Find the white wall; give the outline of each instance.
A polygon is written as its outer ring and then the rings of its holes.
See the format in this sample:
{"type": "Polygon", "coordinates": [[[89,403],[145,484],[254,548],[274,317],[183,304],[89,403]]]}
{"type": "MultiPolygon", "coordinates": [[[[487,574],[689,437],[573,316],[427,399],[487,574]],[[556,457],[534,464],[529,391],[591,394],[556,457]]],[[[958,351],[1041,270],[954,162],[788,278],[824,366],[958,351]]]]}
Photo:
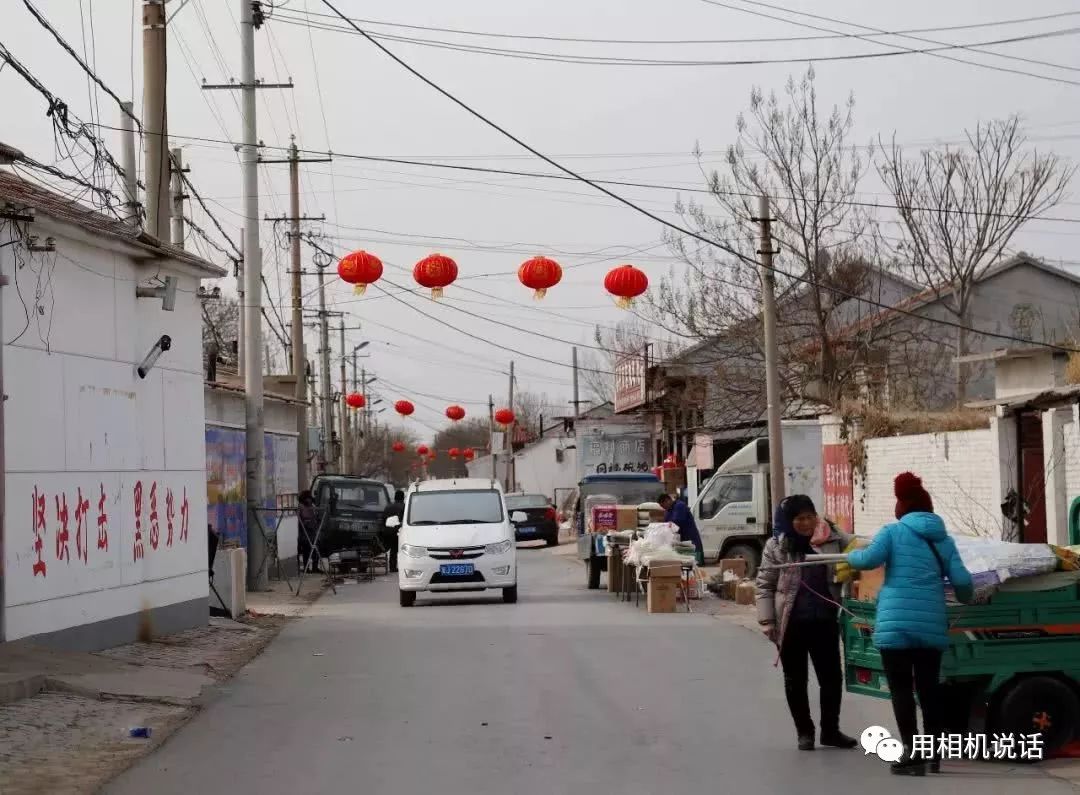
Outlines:
{"type": "Polygon", "coordinates": [[[518,488],[524,492],[547,495],[552,501],[556,499],[556,489],[570,489],[575,488],[579,479],[577,465],[578,461],[576,449],[565,449],[567,445],[574,445],[574,439],[566,439],[559,437],[547,437],[525,448],[515,455],[515,471],[518,488]],[[564,449],[563,460],[558,462],[556,450],[564,449]]]}
{"type": "Polygon", "coordinates": [[[195,294],[198,278],[169,269],[169,263],[138,266],[127,254],[90,245],[78,230],[53,224],[40,213],[32,233],[56,238],[56,254],[21,254],[22,267],[17,267],[10,247],[0,247],[0,266],[11,285],[2,290],[5,386],[9,397],[5,405],[6,520],[3,556],[6,639],[53,632],[207,597],[206,497],[201,360],[201,315],[195,294]],[[160,299],[135,299],[136,285],[167,274],[180,277],[175,312],[163,312],[160,299]],[[134,369],[162,333],[172,336],[172,349],[163,355],[144,381],[134,369]]]}
{"type": "Polygon", "coordinates": [[[959,535],[983,535],[1001,537],[1000,501],[995,501],[998,490],[999,469],[990,429],[872,439],[865,441],[866,453],[865,476],[855,479],[855,529],[860,535],[869,536],[884,524],[895,521],[895,502],[893,480],[901,471],[911,471],[920,476],[934,503],[936,512],[942,516],[950,532],[959,535]]]}

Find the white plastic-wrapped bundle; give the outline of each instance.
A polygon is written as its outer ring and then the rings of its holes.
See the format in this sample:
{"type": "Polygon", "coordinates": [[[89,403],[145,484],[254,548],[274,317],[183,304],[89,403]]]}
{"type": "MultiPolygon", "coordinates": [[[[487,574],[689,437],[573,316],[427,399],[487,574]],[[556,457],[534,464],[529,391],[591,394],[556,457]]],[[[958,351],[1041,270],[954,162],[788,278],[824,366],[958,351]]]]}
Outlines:
{"type": "Polygon", "coordinates": [[[1040,575],[1055,571],[1059,559],[1048,544],[1022,544],[978,537],[954,536],[954,542],[965,566],[972,575],[976,598],[981,600],[993,593],[1001,584],[1009,580],[1040,575]]]}
{"type": "Polygon", "coordinates": [[[671,547],[678,538],[678,526],[672,523],[653,523],[647,527],[644,537],[651,545],[658,548],[667,547],[671,547]]]}

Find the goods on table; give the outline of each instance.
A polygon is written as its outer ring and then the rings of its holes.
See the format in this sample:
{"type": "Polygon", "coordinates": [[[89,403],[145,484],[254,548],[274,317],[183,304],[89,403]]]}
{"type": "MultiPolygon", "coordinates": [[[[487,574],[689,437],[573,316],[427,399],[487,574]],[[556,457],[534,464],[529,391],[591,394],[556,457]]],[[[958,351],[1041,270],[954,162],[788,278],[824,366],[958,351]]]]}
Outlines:
{"type": "Polygon", "coordinates": [[[745,579],[740,582],[736,588],[736,603],[742,605],[752,605],[755,601],[755,585],[753,581],[749,579],[745,579]]]}

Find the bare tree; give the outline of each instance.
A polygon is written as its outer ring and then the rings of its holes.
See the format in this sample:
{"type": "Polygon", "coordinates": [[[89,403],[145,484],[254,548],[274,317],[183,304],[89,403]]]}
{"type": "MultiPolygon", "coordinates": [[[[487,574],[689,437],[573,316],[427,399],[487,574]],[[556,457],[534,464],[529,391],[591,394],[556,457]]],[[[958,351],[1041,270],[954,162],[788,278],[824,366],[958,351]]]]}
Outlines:
{"type": "Polygon", "coordinates": [[[462,477],[467,475],[467,468],[463,458],[459,457],[455,460],[449,459],[448,451],[455,448],[462,452],[467,448],[472,448],[481,455],[490,444],[490,424],[487,418],[475,417],[466,419],[446,427],[434,436],[433,447],[437,455],[435,460],[429,465],[428,470],[433,477],[462,477]]]}
{"type": "Polygon", "coordinates": [[[876,312],[885,296],[881,268],[874,245],[874,220],[857,207],[856,192],[869,166],[870,149],[852,145],[854,99],[828,110],[820,106],[812,67],[799,82],[789,78],[782,98],[753,88],[748,112],[736,118],[737,141],[727,149],[725,172],[702,170],[718,213],[695,201],[676,206],[690,230],[718,245],[670,233],[669,245],[688,267],[663,280],[651,298],[650,319],[692,344],[685,359],[708,373],[710,403],[729,421],[756,419],[763,405],[764,383],[760,313],[761,291],[758,263],[758,197],[771,198],[772,231],[780,253],[775,257],[782,383],[789,400],[810,397],[818,402],[837,403],[863,365],[860,354],[876,342],[873,333],[841,341],[838,331],[876,312]]]}
{"type": "MultiPolygon", "coordinates": [[[[971,305],[975,286],[985,271],[1001,259],[1014,236],[1025,223],[1059,204],[1076,169],[1053,153],[1041,154],[1027,147],[1020,120],[1015,116],[978,125],[966,134],[967,145],[959,149],[948,146],[922,151],[918,157],[909,160],[895,140],[887,147],[881,143],[882,158],[877,171],[893,195],[899,212],[902,240],[897,247],[898,258],[908,266],[919,281],[932,290],[961,327],[956,329],[955,354],[960,357],[970,352],[971,305]]],[[[956,399],[961,404],[965,400],[970,373],[966,365],[959,365],[956,376],[956,399]]]]}

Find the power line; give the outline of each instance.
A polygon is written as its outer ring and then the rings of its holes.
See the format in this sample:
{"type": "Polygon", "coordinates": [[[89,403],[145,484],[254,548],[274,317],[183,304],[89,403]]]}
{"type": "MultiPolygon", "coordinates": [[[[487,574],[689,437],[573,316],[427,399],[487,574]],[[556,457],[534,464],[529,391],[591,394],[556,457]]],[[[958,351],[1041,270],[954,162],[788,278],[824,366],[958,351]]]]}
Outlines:
{"type": "MultiPolygon", "coordinates": [[[[623,197],[600,187],[604,185],[714,194],[711,189],[659,184],[597,179],[586,177],[559,164],[545,155],[536,156],[562,170],[563,174],[512,170],[386,157],[301,148],[300,153],[315,156],[332,156],[350,160],[388,162],[410,165],[545,179],[583,182],[620,203],[642,212],[646,212],[623,197]]],[[[237,142],[230,140],[180,134],[169,132],[170,137],[185,140],[236,146],[237,142]]],[[[877,202],[852,201],[837,202],[849,206],[895,210],[901,209],[896,205],[877,202]]],[[[1080,224],[1080,218],[1053,216],[1027,216],[1024,220],[1080,224]]],[[[1008,213],[980,213],[976,211],[954,210],[951,214],[1014,218],[1008,213]]],[[[261,143],[260,148],[269,151],[287,151],[287,147],[261,143]]],[[[722,195],[755,198],[749,194],[736,191],[720,191],[722,195]]],[[[649,213],[653,219],[678,231],[683,230],[649,213]]],[[[778,200],[795,201],[794,196],[773,196],[778,200]]],[[[107,124],[97,124],[104,129],[121,129],[107,124]]],[[[908,209],[930,212],[930,208],[912,207],[908,209]]],[[[522,147],[532,152],[532,148],[521,142],[522,147]]]]}
{"type": "MultiPolygon", "coordinates": [[[[892,54],[907,54],[922,53],[954,62],[991,70],[1026,76],[1041,80],[1079,86],[1080,82],[1006,67],[972,61],[945,54],[934,49],[915,50],[887,42],[870,41],[874,44],[896,48],[897,52],[892,54]]],[[[719,0],[701,0],[701,2],[739,12],[784,22],[809,29],[835,34],[843,33],[829,28],[824,28],[728,4],[719,0]]],[[[769,8],[792,14],[815,17],[815,15],[795,11],[751,0],[740,0],[748,4],[769,8]]],[[[959,45],[953,48],[966,49],[978,46],[986,46],[983,42],[971,45],[959,45]]],[[[867,36],[858,34],[843,34],[865,40],[867,36]]],[[[832,20],[841,24],[847,24],[857,28],[864,26],[832,20]]]]}
{"type": "MultiPolygon", "coordinates": [[[[1003,45],[1076,34],[1080,29],[1072,28],[980,42],[970,45],[944,45],[919,49],[901,48],[894,52],[875,52],[835,55],[767,59],[755,58],[717,60],[690,60],[629,58],[606,56],[574,55],[537,51],[515,50],[366,32],[361,34],[373,41],[383,40],[454,51],[488,55],[521,60],[604,66],[687,67],[731,67],[876,59],[923,53],[932,54],[949,50],[1003,45]]],[[[285,17],[280,19],[283,24],[300,26],[333,32],[350,33],[348,29],[339,26],[316,23],[311,21],[285,17]]],[[[1080,86],[1080,82],[1031,74],[1042,79],[1080,86]]]]}
{"type": "MultiPolygon", "coordinates": [[[[650,45],[667,45],[744,44],[828,40],[847,38],[851,34],[788,37],[761,37],[726,39],[614,39],[486,32],[462,29],[438,27],[356,18],[350,20],[360,24],[488,38],[566,42],[570,43],[650,45]]],[[[917,33],[949,32],[1027,23],[1080,15],[1080,10],[1046,15],[950,26],[911,29],[892,31],[884,35],[897,35],[917,33]]],[[[308,11],[305,6],[304,14],[310,16],[337,19],[337,15],[308,11]]],[[[279,15],[276,10],[270,17],[274,18],[279,15]]]]}
{"type": "MultiPolygon", "coordinates": [[[[616,200],[639,213],[673,230],[711,246],[721,249],[740,260],[758,267],[759,263],[737,250],[723,243],[682,227],[661,217],[566,167],[533,147],[420,72],[361,29],[349,23],[374,46],[420,80],[474,117],[547,163],[616,200]]],[[[926,318],[911,311],[879,302],[832,287],[819,285],[830,292],[879,308],[918,319],[973,332],[986,336],[1029,344],[1033,343],[1015,336],[977,330],[946,319],[926,318]]],[[[814,287],[818,286],[815,280],[785,272],[773,266],[770,271],[792,280],[814,287]]],[[[1042,346],[1069,352],[1079,352],[1065,347],[1043,342],[1042,346]]],[[[320,0],[343,19],[347,20],[330,0],[320,0]]],[[[497,347],[504,347],[487,340],[475,338],[497,347]]],[[[411,307],[397,295],[393,299],[411,307]]],[[[528,356],[549,363],[556,363],[539,357],[528,356]]]]}

